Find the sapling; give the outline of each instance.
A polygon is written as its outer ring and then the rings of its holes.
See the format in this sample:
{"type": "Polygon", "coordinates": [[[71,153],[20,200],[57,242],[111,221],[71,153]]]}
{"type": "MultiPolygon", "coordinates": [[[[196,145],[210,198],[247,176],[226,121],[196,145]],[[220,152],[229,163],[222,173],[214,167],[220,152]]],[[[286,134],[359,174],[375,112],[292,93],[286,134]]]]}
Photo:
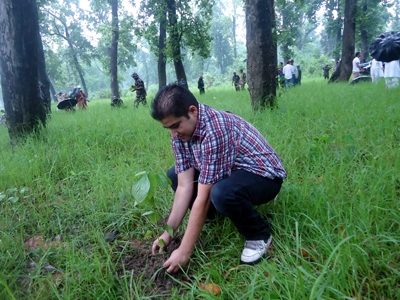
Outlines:
{"type": "MultiPolygon", "coordinates": [[[[165,175],[161,173],[157,174],[145,171],[135,174],[133,180],[132,193],[134,197],[135,201],[135,205],[138,205],[150,208],[142,214],[143,217],[147,217],[152,224],[156,224],[162,217],[156,210],[156,206],[154,200],[154,196],[157,189],[160,188],[166,189],[170,186],[171,182],[169,178],[165,175]]],[[[166,224],[164,229],[173,237],[173,229],[166,224]]],[[[147,238],[153,235],[153,231],[147,231],[144,238],[147,238]]],[[[164,241],[160,241],[160,247],[164,246],[164,241]]]]}

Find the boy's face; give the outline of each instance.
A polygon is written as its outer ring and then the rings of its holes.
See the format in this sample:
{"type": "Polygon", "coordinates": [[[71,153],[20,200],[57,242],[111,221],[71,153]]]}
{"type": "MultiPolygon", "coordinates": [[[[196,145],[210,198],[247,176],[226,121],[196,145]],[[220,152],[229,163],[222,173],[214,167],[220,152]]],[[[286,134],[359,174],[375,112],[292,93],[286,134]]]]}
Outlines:
{"type": "Polygon", "coordinates": [[[166,128],[169,130],[172,137],[176,137],[180,139],[185,142],[190,141],[192,137],[193,133],[195,129],[198,117],[198,109],[194,106],[190,106],[188,111],[189,119],[183,116],[181,117],[176,117],[171,115],[161,120],[160,122],[164,128],[166,128]]]}

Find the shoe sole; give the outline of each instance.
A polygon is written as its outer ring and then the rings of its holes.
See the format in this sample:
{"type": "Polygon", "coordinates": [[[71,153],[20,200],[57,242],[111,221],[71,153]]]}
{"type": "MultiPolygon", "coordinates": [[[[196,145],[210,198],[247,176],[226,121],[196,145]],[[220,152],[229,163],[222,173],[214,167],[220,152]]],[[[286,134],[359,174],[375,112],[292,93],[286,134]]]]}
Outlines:
{"type": "Polygon", "coordinates": [[[271,240],[268,246],[267,247],[266,253],[264,254],[258,259],[254,261],[250,262],[245,262],[241,260],[240,259],[240,264],[247,265],[251,265],[249,266],[254,265],[260,263],[261,261],[267,257],[267,252],[270,247],[272,244],[272,238],[271,236],[271,240]]]}
{"type": "Polygon", "coordinates": [[[240,259],[240,264],[245,265],[255,265],[259,263],[267,256],[265,252],[265,254],[263,256],[256,260],[251,262],[245,262],[241,260],[240,259]]]}

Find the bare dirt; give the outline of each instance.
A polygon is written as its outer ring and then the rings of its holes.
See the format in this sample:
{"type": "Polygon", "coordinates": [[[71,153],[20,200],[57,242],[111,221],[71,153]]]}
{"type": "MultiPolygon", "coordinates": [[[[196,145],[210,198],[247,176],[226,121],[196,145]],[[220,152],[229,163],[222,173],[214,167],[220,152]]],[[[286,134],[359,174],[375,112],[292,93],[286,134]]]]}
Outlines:
{"type": "Polygon", "coordinates": [[[151,250],[151,246],[148,242],[144,243],[140,241],[136,240],[126,245],[123,254],[117,264],[117,273],[121,276],[129,274],[133,272],[135,277],[137,278],[136,282],[140,291],[147,294],[156,295],[163,295],[169,297],[172,288],[177,287],[175,288],[182,289],[182,284],[191,280],[181,272],[172,275],[167,273],[163,267],[163,264],[173,251],[179,247],[181,240],[179,237],[175,237],[170,244],[165,252],[161,254],[152,255],[151,250]]]}

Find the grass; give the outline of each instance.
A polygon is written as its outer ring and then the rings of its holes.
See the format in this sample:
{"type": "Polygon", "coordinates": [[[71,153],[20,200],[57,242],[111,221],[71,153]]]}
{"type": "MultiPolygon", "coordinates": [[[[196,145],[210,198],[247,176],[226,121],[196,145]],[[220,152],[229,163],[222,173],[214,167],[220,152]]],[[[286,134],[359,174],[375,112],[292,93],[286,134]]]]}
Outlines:
{"type": "MultiPolygon", "coordinates": [[[[276,202],[259,207],[262,214],[272,216],[274,228],[274,256],[255,267],[237,265],[244,241],[229,221],[225,220],[218,226],[207,224],[201,238],[207,241],[204,247],[196,249],[190,267],[197,280],[218,284],[223,292],[216,297],[199,289],[196,282],[185,288],[183,295],[173,290],[170,299],[400,299],[400,154],[400,115],[399,88],[386,91],[384,83],[351,85],[345,84],[327,84],[321,80],[304,80],[302,86],[283,92],[278,100],[279,109],[253,113],[247,92],[235,92],[231,86],[210,88],[198,99],[219,109],[228,110],[245,118],[256,126],[280,155],[288,172],[288,177],[276,202]]],[[[0,299],[157,299],[157,295],[142,294],[137,273],[117,277],[115,263],[119,253],[103,240],[106,233],[119,227],[123,240],[142,239],[148,230],[161,231],[141,216],[142,208],[135,206],[131,191],[133,175],[141,171],[162,173],[174,163],[168,132],[149,116],[149,108],[133,109],[133,99],[124,98],[127,109],[110,109],[109,100],[90,101],[88,110],[71,113],[53,110],[48,126],[39,136],[30,138],[23,144],[13,149],[9,147],[7,128],[0,127],[0,192],[7,196],[0,201],[0,299]],[[43,250],[30,251],[24,248],[24,242],[32,236],[43,236],[48,243],[60,234],[64,237],[60,245],[43,250]],[[27,272],[27,264],[30,260],[55,266],[63,284],[51,273],[47,274],[39,269],[27,272]]],[[[159,191],[156,196],[159,212],[167,216],[172,199],[171,191],[159,191]]]]}

